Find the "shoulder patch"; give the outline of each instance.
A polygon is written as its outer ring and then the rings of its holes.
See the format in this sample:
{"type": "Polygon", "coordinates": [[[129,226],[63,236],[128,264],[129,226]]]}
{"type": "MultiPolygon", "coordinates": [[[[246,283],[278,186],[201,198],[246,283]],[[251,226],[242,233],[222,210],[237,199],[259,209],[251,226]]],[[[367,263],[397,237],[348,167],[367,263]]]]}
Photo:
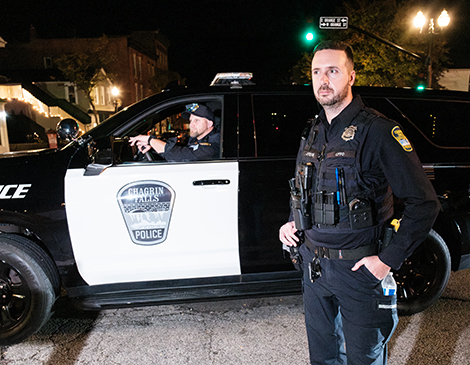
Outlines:
{"type": "Polygon", "coordinates": [[[395,140],[397,140],[405,151],[410,153],[413,149],[409,141],[406,137],[401,130],[399,126],[396,126],[392,129],[391,133],[395,140]]]}

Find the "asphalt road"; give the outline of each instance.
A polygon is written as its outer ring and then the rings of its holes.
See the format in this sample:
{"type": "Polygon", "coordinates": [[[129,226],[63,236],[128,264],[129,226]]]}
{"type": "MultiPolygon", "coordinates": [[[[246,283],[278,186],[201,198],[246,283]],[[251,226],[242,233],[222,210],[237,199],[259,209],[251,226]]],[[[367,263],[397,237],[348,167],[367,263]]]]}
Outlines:
{"type": "MultiPolygon", "coordinates": [[[[70,365],[75,364],[228,364],[308,364],[308,356],[305,330],[303,324],[303,309],[301,296],[291,296],[256,299],[201,303],[190,305],[171,305],[130,309],[108,310],[100,312],[80,312],[64,303],[42,330],[26,341],[17,345],[1,348],[0,365],[32,364],[70,365]]],[[[402,317],[389,346],[389,365],[415,365],[470,364],[470,269],[452,274],[450,282],[442,298],[433,306],[424,312],[408,317],[402,317]]]]}

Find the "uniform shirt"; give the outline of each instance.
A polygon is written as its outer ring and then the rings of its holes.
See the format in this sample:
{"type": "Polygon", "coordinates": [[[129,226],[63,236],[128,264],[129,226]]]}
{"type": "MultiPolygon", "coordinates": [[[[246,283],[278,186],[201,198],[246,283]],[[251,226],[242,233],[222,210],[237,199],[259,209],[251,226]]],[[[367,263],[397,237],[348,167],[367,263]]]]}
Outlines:
{"type": "MultiPolygon", "coordinates": [[[[403,218],[398,232],[387,247],[379,255],[381,261],[395,269],[399,268],[403,262],[426,237],[434,222],[439,210],[439,203],[433,187],[426,175],[416,153],[407,142],[406,138],[395,138],[392,132],[396,135],[400,126],[395,122],[386,118],[379,113],[364,106],[360,96],[355,96],[352,102],[329,124],[323,110],[319,114],[320,121],[319,132],[325,136],[318,135],[318,139],[323,139],[326,143],[334,136],[341,135],[347,127],[354,124],[353,120],[361,110],[365,110],[372,118],[376,118],[377,114],[381,115],[371,126],[363,146],[360,170],[365,182],[370,185],[379,184],[386,180],[391,187],[395,196],[401,200],[404,204],[403,218]]],[[[383,228],[375,226],[347,233],[342,232],[338,228],[337,233],[325,232],[315,226],[306,232],[308,239],[315,245],[338,249],[353,249],[360,246],[372,244],[380,238],[383,228]]]]}
{"type": "Polygon", "coordinates": [[[168,161],[175,162],[182,162],[200,160],[208,160],[220,158],[220,134],[215,128],[200,140],[191,136],[186,146],[177,144],[177,137],[171,138],[167,141],[164,152],[160,154],[163,157],[168,161]]]}

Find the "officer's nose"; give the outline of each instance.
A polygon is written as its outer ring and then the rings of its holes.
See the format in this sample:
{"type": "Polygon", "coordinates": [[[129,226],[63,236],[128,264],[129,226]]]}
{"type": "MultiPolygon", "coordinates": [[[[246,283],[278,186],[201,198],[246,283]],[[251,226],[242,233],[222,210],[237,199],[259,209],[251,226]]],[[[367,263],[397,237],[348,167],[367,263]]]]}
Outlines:
{"type": "Polygon", "coordinates": [[[322,85],[325,84],[329,84],[329,79],[327,75],[328,74],[323,74],[322,77],[322,81],[321,79],[322,85]]]}

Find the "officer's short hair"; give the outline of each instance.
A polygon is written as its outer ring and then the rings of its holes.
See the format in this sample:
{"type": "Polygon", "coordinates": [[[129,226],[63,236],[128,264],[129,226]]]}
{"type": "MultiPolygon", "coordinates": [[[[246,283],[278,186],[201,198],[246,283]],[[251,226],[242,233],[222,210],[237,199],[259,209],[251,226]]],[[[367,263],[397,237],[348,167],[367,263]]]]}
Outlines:
{"type": "Polygon", "coordinates": [[[351,46],[347,43],[342,41],[328,40],[329,41],[324,41],[320,43],[315,47],[314,51],[313,56],[315,56],[316,52],[323,50],[340,50],[345,52],[349,61],[352,63],[353,69],[354,67],[354,61],[353,50],[351,46]]]}

